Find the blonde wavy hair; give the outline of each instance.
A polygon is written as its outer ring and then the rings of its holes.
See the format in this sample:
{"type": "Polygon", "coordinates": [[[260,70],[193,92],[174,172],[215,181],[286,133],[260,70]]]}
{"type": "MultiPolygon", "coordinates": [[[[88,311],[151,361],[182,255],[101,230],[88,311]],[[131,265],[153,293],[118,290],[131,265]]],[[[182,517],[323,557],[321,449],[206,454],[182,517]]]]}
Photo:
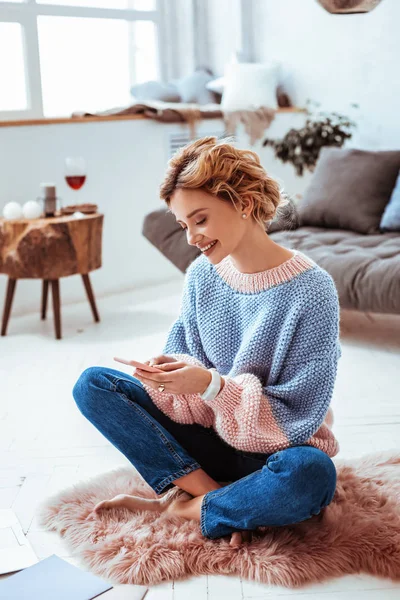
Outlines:
{"type": "Polygon", "coordinates": [[[236,210],[240,211],[244,207],[243,200],[251,197],[254,203],[252,213],[253,218],[263,227],[274,218],[278,207],[283,206],[288,202],[286,195],[281,192],[278,182],[268,175],[260,162],[259,156],[251,150],[237,149],[230,143],[231,137],[219,139],[214,136],[206,136],[183,147],[170,159],[165,177],[160,187],[160,198],[165,201],[169,209],[173,192],[178,188],[191,189],[201,188],[207,192],[233,204],[236,210]]]}

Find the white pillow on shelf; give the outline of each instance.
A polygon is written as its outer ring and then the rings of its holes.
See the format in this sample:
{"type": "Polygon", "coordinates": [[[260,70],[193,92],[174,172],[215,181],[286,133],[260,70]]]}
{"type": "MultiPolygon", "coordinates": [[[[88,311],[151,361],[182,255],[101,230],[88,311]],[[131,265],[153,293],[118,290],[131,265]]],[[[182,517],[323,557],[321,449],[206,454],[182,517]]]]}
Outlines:
{"type": "Polygon", "coordinates": [[[224,78],[225,82],[221,103],[221,108],[226,111],[230,111],[259,108],[261,106],[273,108],[278,108],[276,92],[279,80],[279,63],[262,64],[262,63],[234,63],[227,65],[224,78]]]}
{"type": "MultiPolygon", "coordinates": [[[[225,77],[221,76],[210,81],[206,84],[206,88],[211,91],[221,95],[223,94],[225,82],[225,77]]],[[[231,54],[230,59],[226,65],[224,71],[226,72],[227,65],[232,64],[244,63],[245,62],[243,54],[240,50],[236,50],[231,54]]]]}
{"type": "Polygon", "coordinates": [[[223,94],[225,82],[225,77],[219,77],[207,83],[205,87],[209,90],[218,94],[223,94]]]}

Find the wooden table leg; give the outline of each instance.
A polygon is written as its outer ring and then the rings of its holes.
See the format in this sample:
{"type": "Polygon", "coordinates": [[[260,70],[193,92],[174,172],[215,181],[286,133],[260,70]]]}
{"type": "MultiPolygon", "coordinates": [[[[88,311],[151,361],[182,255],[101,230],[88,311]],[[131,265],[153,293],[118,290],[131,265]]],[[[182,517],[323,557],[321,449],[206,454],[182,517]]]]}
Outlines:
{"type": "Polygon", "coordinates": [[[56,280],[51,280],[53,304],[54,322],[55,327],[56,339],[61,339],[61,326],[60,303],[59,280],[60,279],[54,279],[56,280]]]}
{"type": "Polygon", "coordinates": [[[89,278],[89,274],[82,274],[82,278],[85,286],[85,288],[89,301],[95,321],[99,323],[100,319],[97,309],[94,295],[92,290],[91,283],[89,278]]]}
{"type": "Polygon", "coordinates": [[[46,319],[47,305],[48,292],[48,288],[49,280],[45,279],[44,279],[42,283],[42,294],[41,315],[41,319],[44,320],[46,319]]]}
{"type": "Polygon", "coordinates": [[[5,303],[4,307],[2,323],[1,336],[5,336],[6,334],[9,318],[10,317],[16,282],[17,280],[9,277],[8,280],[7,286],[5,303]]]}

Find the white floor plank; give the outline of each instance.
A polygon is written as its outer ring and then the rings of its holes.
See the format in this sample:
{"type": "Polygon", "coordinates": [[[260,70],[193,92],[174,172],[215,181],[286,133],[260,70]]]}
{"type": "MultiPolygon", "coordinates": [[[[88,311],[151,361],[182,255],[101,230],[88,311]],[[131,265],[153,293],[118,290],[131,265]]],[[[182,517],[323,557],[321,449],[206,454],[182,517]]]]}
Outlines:
{"type": "Polygon", "coordinates": [[[143,586],[125,585],[119,585],[113,587],[113,588],[99,597],[102,600],[142,600],[147,594],[148,588],[143,586]]]}
{"type": "MultiPolygon", "coordinates": [[[[321,598],[325,600],[398,600],[399,596],[399,591],[395,589],[376,589],[372,590],[367,590],[347,592],[347,591],[322,594],[319,595],[298,593],[299,598],[302,600],[317,600],[321,598]]],[[[279,598],[279,600],[293,600],[293,594],[280,594],[275,596],[267,595],[263,597],[268,598],[279,598]]]]}
{"type": "Polygon", "coordinates": [[[193,577],[183,580],[175,581],[173,587],[173,600],[187,600],[190,596],[190,600],[207,600],[207,576],[202,576],[200,577],[193,577]]]}
{"type": "Polygon", "coordinates": [[[44,497],[45,490],[50,479],[48,475],[43,475],[37,474],[33,475],[29,474],[26,478],[12,506],[21,524],[21,526],[25,534],[28,532],[37,507],[44,497]]]}
{"type": "Polygon", "coordinates": [[[311,585],[296,589],[291,589],[281,586],[267,586],[267,585],[245,580],[242,581],[243,593],[243,598],[262,598],[266,597],[281,598],[282,596],[301,596],[305,595],[309,596],[313,595],[314,599],[318,598],[323,594],[339,594],[365,590],[379,590],[379,594],[384,590],[400,590],[398,584],[388,579],[381,579],[362,574],[356,575],[348,575],[341,578],[333,579],[324,583],[311,585]]]}
{"type": "Polygon", "coordinates": [[[172,581],[167,583],[163,583],[149,588],[145,597],[146,600],[174,600],[173,592],[173,585],[172,581]]]}
{"type": "Polygon", "coordinates": [[[14,502],[20,491],[21,487],[22,486],[18,486],[6,487],[5,486],[0,489],[0,509],[4,509],[11,508],[14,502]]]}
{"type": "Polygon", "coordinates": [[[208,600],[219,600],[222,598],[229,598],[229,600],[242,600],[243,597],[240,577],[236,576],[212,575],[208,575],[208,600]]]}
{"type": "Polygon", "coordinates": [[[61,537],[54,532],[42,531],[29,531],[26,536],[31,544],[38,558],[43,559],[54,554],[56,554],[61,557],[71,556],[71,552],[67,548],[61,537]]]}
{"type": "MultiPolygon", "coordinates": [[[[78,481],[129,463],[125,457],[118,451],[82,417],[73,400],[72,387],[82,371],[89,366],[101,365],[124,370],[112,360],[114,355],[131,356],[142,361],[161,352],[169,326],[179,311],[183,278],[178,278],[175,282],[98,299],[101,323],[92,323],[86,302],[63,307],[63,340],[54,340],[51,308],[46,322],[41,321],[36,314],[11,319],[7,337],[1,339],[0,401],[0,507],[15,509],[32,544],[41,558],[54,553],[79,566],[79,559],[67,555],[67,551],[55,534],[41,530],[34,513],[38,502],[78,481]],[[24,364],[24,376],[20,376],[24,364]]],[[[351,458],[375,450],[400,449],[400,410],[397,381],[400,370],[400,317],[341,311],[341,335],[343,355],[340,361],[332,405],[334,413],[334,432],[339,440],[341,450],[338,457],[351,458]]],[[[227,597],[237,600],[260,597],[285,599],[298,596],[305,600],[323,597],[345,600],[392,599],[400,597],[400,584],[364,575],[353,575],[297,590],[258,584],[235,577],[215,576],[193,577],[188,580],[154,586],[147,592],[146,600],[187,600],[210,600],[227,597]]]]}

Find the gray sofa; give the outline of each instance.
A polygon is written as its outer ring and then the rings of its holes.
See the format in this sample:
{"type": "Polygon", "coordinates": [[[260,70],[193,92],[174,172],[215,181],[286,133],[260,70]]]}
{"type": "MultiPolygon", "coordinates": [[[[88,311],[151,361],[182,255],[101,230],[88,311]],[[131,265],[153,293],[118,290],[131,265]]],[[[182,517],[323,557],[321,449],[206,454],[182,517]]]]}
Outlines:
{"type": "MultiPolygon", "coordinates": [[[[371,312],[400,314],[400,231],[380,232],[379,224],[384,209],[389,200],[400,166],[400,152],[369,152],[354,150],[341,150],[334,148],[322,153],[311,183],[298,207],[291,202],[280,211],[267,230],[272,239],[287,248],[300,250],[331,274],[335,282],[342,308],[371,312]],[[371,181],[370,171],[375,169],[377,174],[376,181],[371,181]],[[340,182],[337,181],[337,168],[340,173],[340,182]],[[353,196],[342,195],[352,190],[353,196]],[[349,167],[345,170],[343,161],[349,167]],[[345,183],[350,178],[351,185],[345,183]]],[[[147,214],[143,224],[142,234],[183,272],[200,253],[198,249],[187,244],[185,233],[172,214],[163,208],[147,214]]]]}

